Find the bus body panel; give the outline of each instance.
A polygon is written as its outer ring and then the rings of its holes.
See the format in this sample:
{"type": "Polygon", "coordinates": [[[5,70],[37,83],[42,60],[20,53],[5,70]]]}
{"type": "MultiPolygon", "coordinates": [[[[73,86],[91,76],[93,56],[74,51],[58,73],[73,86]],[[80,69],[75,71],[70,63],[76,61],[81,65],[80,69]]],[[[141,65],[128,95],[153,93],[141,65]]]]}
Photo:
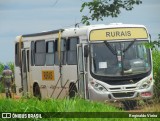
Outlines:
{"type": "MultiPolygon", "coordinates": [[[[133,28],[133,32],[135,28],[142,28],[146,31],[147,35],[148,33],[144,25],[120,24],[111,24],[109,25],[94,25],[77,28],[62,29],[54,31],[47,32],[43,32],[36,34],[26,35],[22,35],[22,41],[24,45],[20,50],[29,49],[29,69],[27,73],[28,89],[28,93],[34,96],[34,84],[38,84],[42,98],[64,98],[68,96],[70,92],[69,93],[71,83],[76,85],[78,92],[84,96],[80,97],[87,98],[93,100],[105,101],[108,100],[125,100],[142,99],[153,98],[153,83],[154,83],[151,51],[150,51],[151,67],[151,73],[133,84],[129,84],[113,85],[105,83],[100,79],[93,78],[92,69],[91,60],[90,56],[92,51],[90,49],[88,57],[84,57],[85,49],[84,51],[85,44],[91,49],[91,44],[98,44],[106,41],[105,36],[110,36],[106,33],[110,29],[122,31],[122,32],[116,32],[113,34],[119,35],[128,36],[132,33],[123,33],[123,28],[124,29],[133,28]],[[79,38],[79,42],[77,48],[82,46],[83,65],[86,69],[81,72],[78,66],[79,62],[77,59],[77,65],[63,64],[57,65],[55,64],[51,66],[43,65],[45,66],[39,66],[31,65],[31,54],[32,56],[31,47],[31,42],[37,42],[43,40],[47,43],[49,41],[54,41],[54,44],[58,39],[58,42],[63,43],[59,39],[59,37],[69,43],[69,38],[75,37],[79,38]],[[150,79],[151,77],[151,81],[150,86],[146,89],[140,89],[140,85],[141,87],[145,81],[150,79]],[[101,37],[94,35],[90,38],[90,34],[94,31],[96,32],[96,30],[104,30],[106,31],[101,33],[97,32],[96,34],[102,34],[100,33],[106,34],[101,37]],[[107,89],[103,92],[95,90],[94,84],[100,85],[107,89]],[[83,74],[83,79],[79,77],[83,74]],[[54,79],[50,78],[53,76],[54,74],[54,79]],[[51,76],[46,73],[51,73],[51,76]],[[46,78],[49,76],[50,80],[46,78]],[[127,92],[129,96],[125,95],[127,92]],[[100,41],[97,39],[102,39],[100,41]],[[150,94],[146,92],[150,92],[150,94]],[[61,32],[61,34],[58,33],[61,32]]],[[[21,71],[21,66],[15,66],[15,82],[17,87],[16,90],[18,95],[23,95],[21,91],[19,92],[20,88],[22,88],[21,77],[22,76],[21,71]]],[[[110,40],[108,40],[108,43],[112,42],[113,43],[129,42],[133,42],[134,37],[127,39],[125,37],[121,39],[113,38],[110,40]]],[[[107,68],[108,63],[100,62],[99,65],[100,68],[107,68]]],[[[136,40],[141,41],[143,40],[150,41],[149,35],[144,37],[148,38],[142,38],[136,40]]],[[[16,43],[20,43],[20,35],[16,39],[16,43]]],[[[79,53],[77,49],[77,58],[79,57],[79,53]]],[[[66,53],[69,50],[65,49],[66,53]]],[[[65,47],[69,45],[66,44],[65,47]]],[[[61,46],[58,45],[57,48],[61,46]]],[[[115,78],[115,76],[112,77],[115,78]]],[[[135,36],[138,37],[140,36],[135,36]]]]}

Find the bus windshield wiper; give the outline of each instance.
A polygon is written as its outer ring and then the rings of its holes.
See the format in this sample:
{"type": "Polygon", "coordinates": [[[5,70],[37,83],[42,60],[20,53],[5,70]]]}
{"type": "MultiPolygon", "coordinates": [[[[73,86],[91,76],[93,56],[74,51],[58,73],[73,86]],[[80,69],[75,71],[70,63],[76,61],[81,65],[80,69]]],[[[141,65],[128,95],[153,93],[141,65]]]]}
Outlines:
{"type": "Polygon", "coordinates": [[[103,42],[106,44],[106,45],[114,55],[117,55],[117,53],[110,44],[106,41],[103,42]]]}
{"type": "Polygon", "coordinates": [[[133,45],[136,40],[135,38],[127,47],[127,49],[126,47],[123,51],[124,53],[133,45]]]}

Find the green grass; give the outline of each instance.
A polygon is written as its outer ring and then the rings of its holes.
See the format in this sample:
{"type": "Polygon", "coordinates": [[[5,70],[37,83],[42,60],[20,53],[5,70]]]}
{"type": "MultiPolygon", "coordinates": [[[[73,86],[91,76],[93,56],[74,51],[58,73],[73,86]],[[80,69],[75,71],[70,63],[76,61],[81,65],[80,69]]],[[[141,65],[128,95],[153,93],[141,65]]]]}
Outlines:
{"type": "Polygon", "coordinates": [[[154,88],[155,90],[155,95],[158,101],[159,99],[160,101],[160,51],[154,50],[153,52],[152,50],[153,62],[153,69],[155,84],[154,88]]]}
{"type": "MultiPolygon", "coordinates": [[[[122,112],[122,115],[125,114],[123,111],[114,107],[103,103],[90,101],[85,100],[81,99],[76,99],[68,100],[70,99],[56,100],[52,99],[42,100],[41,101],[36,99],[37,98],[27,99],[22,99],[24,98],[16,100],[10,99],[0,99],[0,112],[19,112],[22,114],[26,112],[38,112],[40,113],[45,112],[122,112]]],[[[54,120],[61,121],[81,121],[79,120],[86,121],[111,121],[122,121],[126,120],[127,121],[129,119],[127,118],[50,118],[46,119],[32,119],[36,121],[38,120],[45,121],[56,121],[54,120]]],[[[155,119],[145,119],[137,118],[136,121],[148,121],[152,120],[153,121],[155,119]]],[[[121,117],[116,115],[119,113],[115,113],[111,114],[114,115],[116,117],[121,117]]],[[[133,121],[135,120],[134,118],[130,118],[129,120],[133,121]]],[[[16,121],[18,120],[16,119],[12,119],[12,121],[16,121]]],[[[19,119],[18,121],[23,121],[24,119],[19,119]]],[[[25,119],[25,120],[31,121],[31,119],[25,119]]],[[[92,116],[95,117],[96,117],[96,113],[92,116]]],[[[109,115],[109,113],[106,113],[106,115],[109,115]]],[[[92,113],[91,114],[89,113],[88,115],[92,115],[92,113]]],[[[8,120],[0,119],[6,121],[8,120]]],[[[98,117],[98,113],[97,113],[97,117],[98,117]]],[[[73,114],[74,116],[74,113],[70,113],[73,114]]]]}
{"type": "Polygon", "coordinates": [[[0,62],[0,76],[2,73],[4,68],[4,64],[0,62]]]}

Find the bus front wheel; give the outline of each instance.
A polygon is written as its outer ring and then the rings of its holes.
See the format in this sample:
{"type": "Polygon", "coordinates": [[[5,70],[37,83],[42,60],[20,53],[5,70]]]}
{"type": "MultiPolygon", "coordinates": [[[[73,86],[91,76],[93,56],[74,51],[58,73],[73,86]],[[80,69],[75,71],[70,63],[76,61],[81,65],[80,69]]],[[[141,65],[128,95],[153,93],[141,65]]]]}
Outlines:
{"type": "Polygon", "coordinates": [[[124,109],[127,110],[134,110],[137,105],[137,101],[135,100],[130,100],[126,101],[122,101],[123,106],[124,104],[124,109]]]}

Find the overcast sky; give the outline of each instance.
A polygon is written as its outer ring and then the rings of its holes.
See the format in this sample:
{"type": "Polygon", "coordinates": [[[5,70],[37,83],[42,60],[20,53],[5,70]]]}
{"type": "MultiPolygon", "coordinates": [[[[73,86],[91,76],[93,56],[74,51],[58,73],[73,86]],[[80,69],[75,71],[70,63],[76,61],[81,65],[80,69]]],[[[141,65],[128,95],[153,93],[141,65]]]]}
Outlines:
{"type": "MultiPolygon", "coordinates": [[[[35,33],[43,31],[52,30],[62,28],[66,28],[74,26],[74,24],[80,22],[82,14],[83,15],[89,14],[86,11],[82,13],[80,13],[80,8],[83,1],[88,1],[86,0],[0,0],[0,55],[0,62],[5,63],[10,61],[14,62],[14,45],[15,37],[19,35],[26,34],[35,33]]],[[[122,12],[118,18],[106,18],[102,21],[96,22],[91,22],[91,24],[106,24],[118,22],[119,23],[138,24],[142,24],[146,26],[153,39],[154,40],[158,38],[158,34],[160,34],[160,17],[159,13],[160,9],[160,0],[142,0],[143,4],[133,7],[135,8],[131,11],[122,11],[122,12]]]]}

